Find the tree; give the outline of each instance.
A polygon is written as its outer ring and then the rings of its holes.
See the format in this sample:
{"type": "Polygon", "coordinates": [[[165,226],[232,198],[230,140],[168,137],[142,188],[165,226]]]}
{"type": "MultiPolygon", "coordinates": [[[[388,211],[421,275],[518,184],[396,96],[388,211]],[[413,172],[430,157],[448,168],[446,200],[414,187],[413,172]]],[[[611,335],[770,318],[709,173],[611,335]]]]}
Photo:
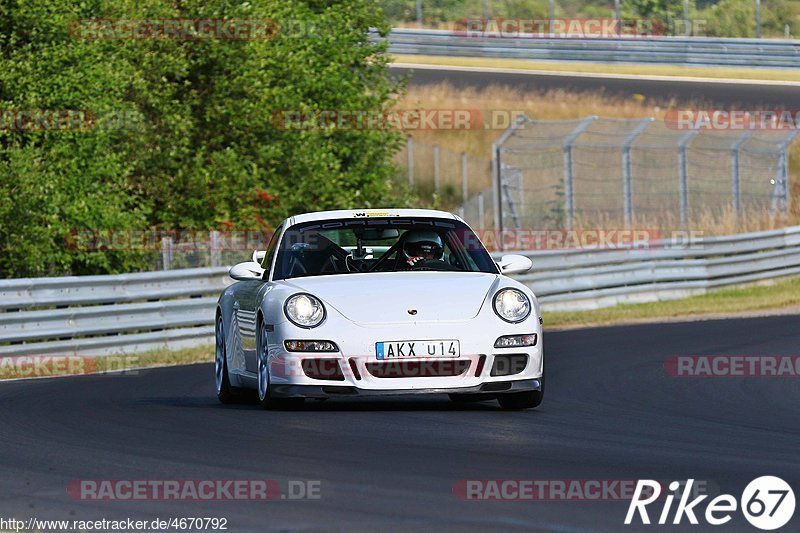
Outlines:
{"type": "Polygon", "coordinates": [[[390,160],[401,139],[398,132],[380,129],[285,131],[271,119],[282,111],[356,110],[378,113],[389,108],[400,87],[387,73],[386,45],[368,40],[369,28],[384,36],[389,29],[376,3],[339,0],[268,0],[257,2],[182,0],[50,1],[0,0],[0,110],[87,110],[93,117],[123,117],[111,125],[98,119],[89,130],[32,131],[0,127],[0,198],[12,199],[0,205],[0,271],[8,276],[71,273],[117,272],[147,267],[150,258],[140,253],[89,253],[64,246],[75,230],[166,227],[200,229],[227,227],[270,230],[282,218],[294,212],[330,208],[367,207],[400,200],[390,184],[396,170],[390,160]],[[273,37],[249,40],[111,39],[87,38],[85,19],[232,19],[248,21],[274,20],[280,28],[273,37]]]}

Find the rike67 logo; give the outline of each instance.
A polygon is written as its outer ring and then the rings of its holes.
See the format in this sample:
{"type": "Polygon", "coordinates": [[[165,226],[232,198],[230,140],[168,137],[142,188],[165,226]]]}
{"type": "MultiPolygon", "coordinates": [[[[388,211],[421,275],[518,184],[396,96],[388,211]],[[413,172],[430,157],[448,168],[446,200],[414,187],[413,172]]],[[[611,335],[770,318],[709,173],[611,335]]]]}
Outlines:
{"type": "MultiPolygon", "coordinates": [[[[668,485],[669,492],[663,500],[663,506],[656,523],[662,525],[669,523],[676,525],[685,517],[690,524],[698,525],[698,513],[711,525],[722,525],[731,521],[739,506],[743,515],[752,526],[762,530],[775,530],[787,524],[794,514],[795,506],[795,495],[790,485],[780,478],[772,476],[762,476],[751,481],[744,490],[738,502],[734,496],[727,494],[719,495],[707,502],[704,513],[700,513],[699,506],[709,495],[699,495],[690,501],[694,479],[688,479],[683,490],[683,483],[674,481],[668,485]],[[672,506],[677,494],[679,501],[672,515],[672,506]],[[672,521],[668,523],[671,513],[672,521]]],[[[646,507],[661,499],[662,487],[657,480],[639,480],[627,512],[624,523],[628,525],[632,524],[637,514],[642,524],[652,524],[646,507]]]]}

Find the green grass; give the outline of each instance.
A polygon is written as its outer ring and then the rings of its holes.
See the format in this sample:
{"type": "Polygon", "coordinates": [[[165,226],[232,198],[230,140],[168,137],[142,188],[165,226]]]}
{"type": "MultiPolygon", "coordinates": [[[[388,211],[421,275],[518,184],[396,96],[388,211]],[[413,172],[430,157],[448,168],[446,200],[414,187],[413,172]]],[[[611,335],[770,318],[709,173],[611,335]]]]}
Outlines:
{"type": "Polygon", "coordinates": [[[673,65],[604,64],[600,63],[530,61],[518,59],[478,58],[470,57],[448,57],[417,55],[394,55],[394,61],[400,63],[409,63],[469,67],[484,67],[544,71],[656,76],[738,79],[776,81],[800,81],[800,69],[741,68],[721,67],[692,67],[673,65]]]}
{"type": "Polygon", "coordinates": [[[720,290],[689,298],[637,304],[621,305],[597,310],[568,312],[543,312],[544,323],[547,328],[556,328],[620,324],[665,319],[707,317],[723,316],[729,314],[777,310],[800,306],[800,277],[769,283],[720,290]]]}

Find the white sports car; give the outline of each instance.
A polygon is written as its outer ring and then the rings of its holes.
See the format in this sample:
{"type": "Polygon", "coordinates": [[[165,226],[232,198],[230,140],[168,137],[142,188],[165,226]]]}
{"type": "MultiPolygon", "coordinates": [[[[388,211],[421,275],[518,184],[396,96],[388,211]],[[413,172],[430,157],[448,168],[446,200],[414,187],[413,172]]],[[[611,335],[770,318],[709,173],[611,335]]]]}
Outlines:
{"type": "Polygon", "coordinates": [[[262,407],[300,403],[306,398],[347,397],[392,394],[449,394],[454,401],[498,400],[503,409],[534,408],[541,403],[544,391],[544,363],[539,306],[533,293],[524,285],[505,275],[529,271],[532,261],[522,256],[506,255],[496,264],[473,231],[458,216],[440,211],[399,209],[318,212],[290,217],[276,230],[266,250],[254,252],[252,261],[231,267],[230,276],[239,281],[228,287],[219,298],[216,314],[215,382],[218,400],[229,403],[242,389],[256,389],[262,407]]]}

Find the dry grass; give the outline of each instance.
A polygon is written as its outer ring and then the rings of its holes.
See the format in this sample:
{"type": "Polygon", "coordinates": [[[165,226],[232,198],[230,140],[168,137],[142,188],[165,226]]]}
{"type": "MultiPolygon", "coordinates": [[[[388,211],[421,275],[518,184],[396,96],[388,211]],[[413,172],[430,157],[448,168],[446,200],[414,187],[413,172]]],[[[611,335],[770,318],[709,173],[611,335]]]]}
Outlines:
{"type": "MultiPolygon", "coordinates": [[[[507,111],[514,114],[523,113],[532,118],[551,120],[579,119],[589,115],[595,115],[622,118],[643,118],[651,116],[663,117],[665,106],[675,106],[674,102],[647,102],[644,96],[638,95],[628,99],[607,96],[602,93],[590,95],[560,90],[525,92],[502,85],[494,85],[481,89],[472,88],[458,89],[448,83],[435,85],[411,87],[403,98],[398,101],[397,109],[473,109],[487,111],[507,111]]],[[[488,157],[492,144],[502,132],[504,128],[494,129],[464,130],[423,130],[412,132],[413,139],[427,143],[437,143],[444,148],[459,152],[463,151],[479,157],[488,157]]]]}

